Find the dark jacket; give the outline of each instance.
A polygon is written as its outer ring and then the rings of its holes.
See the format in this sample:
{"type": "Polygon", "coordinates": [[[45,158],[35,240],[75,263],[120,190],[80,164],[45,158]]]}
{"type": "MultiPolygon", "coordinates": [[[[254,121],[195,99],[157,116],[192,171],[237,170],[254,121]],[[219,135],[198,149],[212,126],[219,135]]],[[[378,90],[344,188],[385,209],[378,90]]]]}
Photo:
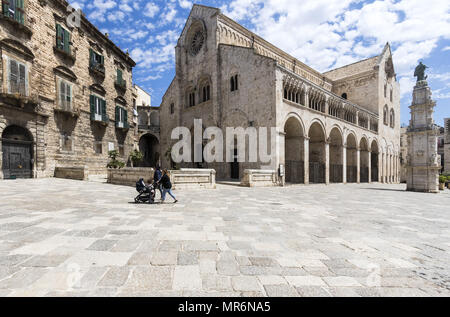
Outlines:
{"type": "Polygon", "coordinates": [[[163,188],[167,189],[171,189],[172,187],[172,186],[169,176],[166,174],[167,175],[163,175],[160,181],[161,185],[162,183],[163,188]]]}
{"type": "Polygon", "coordinates": [[[157,169],[154,173],[154,182],[159,182],[162,176],[162,174],[161,170],[157,169]]]}

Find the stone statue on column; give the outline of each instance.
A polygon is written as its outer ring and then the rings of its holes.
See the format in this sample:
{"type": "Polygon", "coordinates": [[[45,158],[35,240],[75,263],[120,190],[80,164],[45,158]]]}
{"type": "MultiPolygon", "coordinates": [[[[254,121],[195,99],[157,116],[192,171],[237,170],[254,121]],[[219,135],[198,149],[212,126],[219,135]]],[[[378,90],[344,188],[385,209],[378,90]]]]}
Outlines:
{"type": "Polygon", "coordinates": [[[439,192],[438,185],[439,181],[440,159],[437,153],[437,137],[439,133],[439,128],[434,122],[433,117],[434,109],[436,102],[431,99],[432,92],[426,80],[428,76],[425,75],[426,66],[421,62],[416,68],[414,74],[417,78],[417,82],[414,88],[412,105],[410,106],[411,112],[411,117],[410,124],[407,131],[408,139],[407,174],[407,190],[411,191],[428,192],[435,193],[439,192]]]}

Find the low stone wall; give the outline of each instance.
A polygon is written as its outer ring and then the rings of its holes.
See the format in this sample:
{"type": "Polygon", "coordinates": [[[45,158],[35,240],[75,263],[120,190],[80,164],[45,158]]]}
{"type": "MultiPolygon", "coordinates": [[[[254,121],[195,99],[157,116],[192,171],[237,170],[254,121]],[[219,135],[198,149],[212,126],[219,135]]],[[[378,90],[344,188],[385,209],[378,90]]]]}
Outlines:
{"type": "Polygon", "coordinates": [[[123,168],[121,169],[108,169],[107,182],[111,184],[129,186],[135,186],[137,181],[142,177],[147,184],[149,179],[153,179],[154,172],[154,168],[123,168]]]}
{"type": "Polygon", "coordinates": [[[246,187],[265,187],[278,186],[277,177],[277,172],[274,170],[254,170],[248,169],[244,171],[244,175],[241,181],[241,186],[246,187]]]}
{"type": "Polygon", "coordinates": [[[170,171],[170,176],[172,184],[175,189],[191,188],[199,188],[216,189],[216,181],[215,179],[216,175],[216,171],[213,169],[182,169],[170,171]]]}
{"type": "Polygon", "coordinates": [[[87,166],[82,166],[78,167],[55,167],[54,177],[57,178],[80,180],[85,181],[83,180],[88,180],[89,171],[87,166]]]}

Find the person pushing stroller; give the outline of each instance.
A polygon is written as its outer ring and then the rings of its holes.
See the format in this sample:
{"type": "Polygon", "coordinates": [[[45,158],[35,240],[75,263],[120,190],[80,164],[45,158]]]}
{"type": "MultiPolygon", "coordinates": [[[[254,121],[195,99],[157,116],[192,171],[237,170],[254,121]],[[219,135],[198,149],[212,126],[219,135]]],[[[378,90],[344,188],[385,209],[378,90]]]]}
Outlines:
{"type": "Polygon", "coordinates": [[[172,191],[172,185],[170,179],[170,175],[166,168],[164,169],[162,173],[162,176],[159,182],[161,184],[162,190],[161,203],[164,203],[166,194],[168,193],[174,200],[174,203],[177,203],[178,201],[172,191]]]}
{"type": "Polygon", "coordinates": [[[162,177],[162,172],[160,166],[158,165],[155,170],[153,177],[153,182],[155,189],[157,189],[159,190],[161,199],[163,194],[161,188],[161,184],[159,184],[160,181],[162,177]]]}

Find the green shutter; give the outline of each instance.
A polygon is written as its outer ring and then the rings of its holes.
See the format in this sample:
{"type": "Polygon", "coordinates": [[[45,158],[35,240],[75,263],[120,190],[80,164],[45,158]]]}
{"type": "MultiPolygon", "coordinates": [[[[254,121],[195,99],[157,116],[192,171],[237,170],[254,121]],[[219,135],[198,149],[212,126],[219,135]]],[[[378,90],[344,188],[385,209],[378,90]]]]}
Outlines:
{"type": "Polygon", "coordinates": [[[106,100],[101,99],[102,117],[102,121],[107,122],[108,122],[108,118],[106,108],[106,100]]]}
{"type": "Polygon", "coordinates": [[[18,8],[23,9],[21,10],[17,10],[16,8],[17,17],[17,21],[21,23],[22,24],[24,24],[24,16],[23,12],[24,6],[24,0],[17,0],[17,2],[16,3],[18,8]]]}
{"type": "Polygon", "coordinates": [[[128,123],[128,111],[124,109],[123,108],[124,114],[124,122],[127,123],[128,123]]]}
{"type": "Polygon", "coordinates": [[[61,49],[61,29],[62,29],[60,25],[58,24],[56,24],[56,44],[57,48],[61,49]]]}
{"type": "Polygon", "coordinates": [[[70,39],[70,35],[68,31],[64,29],[63,28],[64,38],[64,50],[65,52],[70,53],[70,43],[69,45],[70,39]]]}
{"type": "Polygon", "coordinates": [[[90,66],[93,66],[94,64],[94,53],[92,49],[90,47],[89,52],[90,56],[89,57],[90,62],[90,66]]]}
{"type": "Polygon", "coordinates": [[[9,4],[5,3],[7,2],[2,2],[3,15],[6,16],[10,17],[9,16],[9,4]]]}
{"type": "Polygon", "coordinates": [[[119,110],[120,112],[120,107],[116,106],[115,109],[115,115],[116,127],[119,123],[120,119],[120,115],[119,110]]]}
{"type": "Polygon", "coordinates": [[[90,116],[91,120],[95,120],[95,101],[96,97],[94,95],[90,95],[90,106],[91,112],[90,116]]]}
{"type": "Polygon", "coordinates": [[[117,69],[117,82],[118,84],[122,84],[123,78],[123,74],[121,69],[117,69]]]}

